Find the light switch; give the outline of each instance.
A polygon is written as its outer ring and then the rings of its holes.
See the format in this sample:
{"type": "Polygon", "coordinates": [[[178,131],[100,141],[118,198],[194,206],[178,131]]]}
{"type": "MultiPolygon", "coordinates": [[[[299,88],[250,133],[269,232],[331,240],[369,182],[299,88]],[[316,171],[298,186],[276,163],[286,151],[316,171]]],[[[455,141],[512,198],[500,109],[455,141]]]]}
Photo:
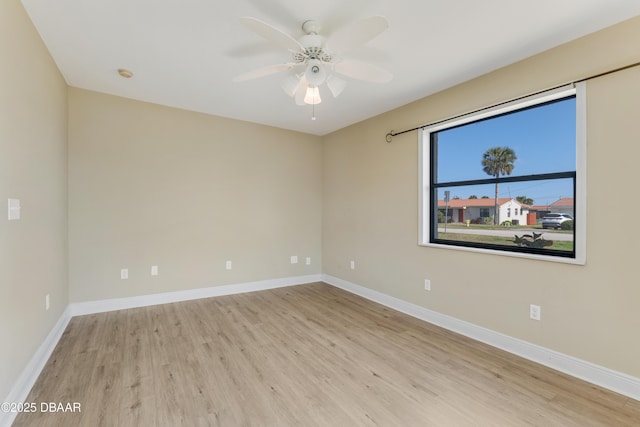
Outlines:
{"type": "Polygon", "coordinates": [[[20,219],[20,200],[18,199],[8,199],[8,220],[16,220],[20,219]]]}

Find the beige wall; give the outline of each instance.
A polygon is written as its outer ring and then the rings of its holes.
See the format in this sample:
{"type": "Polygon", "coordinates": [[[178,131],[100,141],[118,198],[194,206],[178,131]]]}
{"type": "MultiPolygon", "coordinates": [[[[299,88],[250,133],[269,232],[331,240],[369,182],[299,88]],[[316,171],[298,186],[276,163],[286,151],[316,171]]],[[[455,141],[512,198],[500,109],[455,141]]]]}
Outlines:
{"type": "Polygon", "coordinates": [[[446,118],[640,60],[640,19],[636,19],[584,38],[327,136],[324,141],[323,272],[463,320],[640,378],[640,341],[636,338],[640,329],[640,286],[635,269],[638,251],[635,236],[635,218],[640,209],[635,171],[640,153],[640,131],[637,124],[640,111],[640,67],[588,81],[588,241],[586,266],[579,266],[418,246],[418,208],[417,131],[396,137],[390,145],[385,142],[385,133],[446,118]],[[542,305],[542,322],[528,320],[528,312],[530,303],[542,305]],[[423,291],[424,278],[432,279],[432,292],[423,291]],[[356,270],[349,270],[350,259],[356,260],[356,270]]]}
{"type": "Polygon", "coordinates": [[[70,88],[69,93],[69,213],[70,299],[74,302],[133,296],[319,273],[321,269],[322,138],[313,136],[201,114],[70,88]],[[129,268],[129,280],[120,280],[120,268],[129,268]],[[149,272],[152,265],[159,265],[159,275],[153,278],[149,272]],[[234,262],[232,271],[225,270],[226,259],[234,262]],[[291,255],[297,255],[300,262],[293,266],[290,262],[291,255]],[[305,265],[305,257],[311,257],[312,265],[305,265]]]}
{"type": "Polygon", "coordinates": [[[67,195],[66,184],[66,85],[18,0],[3,0],[0,5],[0,270],[0,398],[7,396],[19,375],[59,318],[68,303],[67,275],[66,218],[67,195]],[[7,221],[7,198],[21,199],[22,219],[17,221],[7,221]],[[45,312],[45,294],[51,295],[51,309],[45,312]]]}

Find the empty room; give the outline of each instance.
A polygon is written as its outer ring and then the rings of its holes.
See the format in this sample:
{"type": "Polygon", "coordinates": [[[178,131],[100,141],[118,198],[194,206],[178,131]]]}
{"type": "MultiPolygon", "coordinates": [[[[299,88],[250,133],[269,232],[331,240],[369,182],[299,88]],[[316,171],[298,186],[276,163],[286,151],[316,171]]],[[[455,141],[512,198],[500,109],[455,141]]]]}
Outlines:
{"type": "Polygon", "coordinates": [[[239,0],[235,2],[148,0],[2,0],[0,14],[0,426],[640,426],[640,287],[635,227],[640,210],[635,171],[640,153],[640,2],[633,0],[508,1],[366,0],[341,1],[239,0]]]}

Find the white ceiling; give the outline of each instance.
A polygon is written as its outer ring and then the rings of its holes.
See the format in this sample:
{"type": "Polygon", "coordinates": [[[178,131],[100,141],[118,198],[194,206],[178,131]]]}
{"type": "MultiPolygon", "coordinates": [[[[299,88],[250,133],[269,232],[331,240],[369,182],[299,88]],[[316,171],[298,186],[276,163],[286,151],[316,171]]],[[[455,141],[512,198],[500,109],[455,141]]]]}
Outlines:
{"type": "Polygon", "coordinates": [[[323,135],[384,112],[573,39],[640,14],[639,0],[314,0],[21,0],[68,84],[72,86],[175,107],[315,134],[323,135]],[[311,106],[299,106],[280,89],[282,73],[241,83],[231,82],[235,75],[261,67],[290,61],[289,53],[270,44],[241,24],[237,18],[244,16],[256,17],[297,37],[302,36],[301,24],[310,18],[319,21],[327,33],[348,23],[374,15],[386,16],[390,24],[389,29],[349,56],[375,64],[394,74],[391,83],[379,84],[350,80],[344,92],[335,100],[324,87],[322,103],[316,106],[317,120],[311,121],[311,106]],[[123,79],[115,71],[124,67],[136,73],[132,79],[123,79]]]}

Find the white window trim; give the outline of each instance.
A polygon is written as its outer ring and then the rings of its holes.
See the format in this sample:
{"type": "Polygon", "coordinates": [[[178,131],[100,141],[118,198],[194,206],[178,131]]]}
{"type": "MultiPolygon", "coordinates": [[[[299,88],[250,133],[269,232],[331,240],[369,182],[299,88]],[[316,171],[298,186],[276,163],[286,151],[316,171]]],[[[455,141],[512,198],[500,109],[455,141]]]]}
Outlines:
{"type": "Polygon", "coordinates": [[[419,134],[419,159],[418,163],[419,173],[419,238],[417,243],[421,246],[462,251],[494,254],[499,255],[581,265],[586,264],[587,206],[587,193],[586,189],[587,179],[587,135],[586,120],[587,114],[586,81],[571,85],[503,104],[498,106],[442,122],[424,128],[419,134]],[[497,249],[474,248],[436,243],[430,243],[429,238],[429,229],[431,210],[429,193],[430,189],[430,134],[440,130],[520,109],[569,96],[576,95],[576,184],[575,197],[576,201],[575,224],[575,258],[504,251],[497,249]]]}

